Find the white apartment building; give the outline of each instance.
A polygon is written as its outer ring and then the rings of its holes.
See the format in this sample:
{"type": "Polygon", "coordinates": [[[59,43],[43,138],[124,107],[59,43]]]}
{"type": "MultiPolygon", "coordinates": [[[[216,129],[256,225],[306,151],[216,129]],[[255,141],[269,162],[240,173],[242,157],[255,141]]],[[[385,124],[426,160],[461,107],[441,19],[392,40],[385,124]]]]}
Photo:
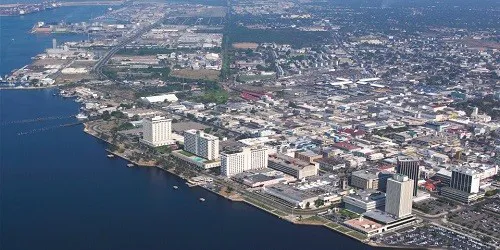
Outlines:
{"type": "Polygon", "coordinates": [[[228,177],[250,170],[254,169],[258,169],[267,168],[268,162],[268,148],[263,147],[250,148],[246,147],[242,149],[237,151],[227,152],[221,154],[221,174],[228,177]]]}
{"type": "Polygon", "coordinates": [[[412,211],[413,189],[414,182],[406,176],[401,174],[395,174],[393,177],[388,179],[387,184],[387,188],[385,208],[385,212],[400,218],[411,215],[412,211]]]}
{"type": "Polygon", "coordinates": [[[219,158],[219,138],[215,136],[209,134],[205,134],[204,132],[196,130],[186,130],[184,133],[184,150],[191,153],[208,160],[215,160],[219,158]]]}
{"type": "Polygon", "coordinates": [[[172,120],[161,116],[154,116],[156,117],[146,118],[143,121],[143,135],[142,142],[151,146],[156,147],[171,144],[173,143],[172,136],[172,120]]]}

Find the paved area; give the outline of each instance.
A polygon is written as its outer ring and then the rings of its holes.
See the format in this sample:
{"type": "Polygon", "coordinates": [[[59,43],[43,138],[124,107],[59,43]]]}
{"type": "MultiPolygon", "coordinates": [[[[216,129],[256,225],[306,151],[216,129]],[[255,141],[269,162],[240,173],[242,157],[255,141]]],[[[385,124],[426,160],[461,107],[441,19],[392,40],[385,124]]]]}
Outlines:
{"type": "Polygon", "coordinates": [[[428,225],[420,227],[414,227],[405,229],[392,233],[381,236],[374,237],[375,242],[395,246],[429,247],[452,249],[476,249],[480,250],[485,249],[495,249],[495,248],[486,244],[485,243],[458,233],[452,230],[432,225],[428,225]]]}

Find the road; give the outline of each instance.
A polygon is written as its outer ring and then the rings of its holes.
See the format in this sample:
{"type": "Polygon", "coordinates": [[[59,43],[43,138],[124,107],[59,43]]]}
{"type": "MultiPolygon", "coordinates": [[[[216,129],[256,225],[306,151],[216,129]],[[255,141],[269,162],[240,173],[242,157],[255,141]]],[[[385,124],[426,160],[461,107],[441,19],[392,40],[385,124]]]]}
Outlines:
{"type": "Polygon", "coordinates": [[[150,30],[159,25],[164,21],[164,17],[156,22],[140,29],[135,33],[131,36],[126,38],[116,45],[110,50],[102,57],[97,62],[92,69],[92,72],[100,79],[105,79],[106,77],[102,72],[102,67],[108,62],[110,58],[124,46],[132,42],[150,30]]]}

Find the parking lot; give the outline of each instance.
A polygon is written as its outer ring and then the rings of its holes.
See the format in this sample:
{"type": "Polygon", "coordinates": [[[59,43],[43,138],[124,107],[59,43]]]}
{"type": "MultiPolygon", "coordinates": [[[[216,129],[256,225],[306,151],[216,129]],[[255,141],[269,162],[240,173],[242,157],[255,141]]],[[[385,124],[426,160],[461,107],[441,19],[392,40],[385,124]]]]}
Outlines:
{"type": "Polygon", "coordinates": [[[434,215],[440,214],[446,212],[448,212],[453,209],[457,208],[457,206],[448,201],[439,199],[431,199],[433,200],[428,200],[420,202],[413,204],[413,208],[414,208],[427,214],[434,215]]]}
{"type": "Polygon", "coordinates": [[[409,228],[382,236],[376,236],[371,239],[376,241],[376,242],[394,246],[402,246],[425,247],[431,247],[451,249],[495,249],[487,245],[482,242],[469,238],[461,234],[456,233],[450,230],[433,225],[425,225],[425,226],[409,228]]]}
{"type": "Polygon", "coordinates": [[[496,199],[490,200],[485,202],[482,204],[482,208],[491,212],[496,213],[500,215],[500,199],[498,198],[496,199]]]}
{"type": "Polygon", "coordinates": [[[494,238],[500,238],[500,218],[492,213],[485,212],[479,207],[474,207],[476,208],[464,210],[451,213],[447,216],[449,221],[467,228],[489,235],[494,238]]]}

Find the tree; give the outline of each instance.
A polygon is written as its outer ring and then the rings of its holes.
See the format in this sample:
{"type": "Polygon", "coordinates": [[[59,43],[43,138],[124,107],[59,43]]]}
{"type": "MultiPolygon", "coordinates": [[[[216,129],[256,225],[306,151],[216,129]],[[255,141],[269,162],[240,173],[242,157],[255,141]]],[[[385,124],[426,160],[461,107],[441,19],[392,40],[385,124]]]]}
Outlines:
{"type": "Polygon", "coordinates": [[[107,121],[110,120],[111,116],[109,112],[110,111],[105,110],[107,111],[104,111],[102,115],[101,114],[102,119],[107,121]]]}
{"type": "Polygon", "coordinates": [[[297,104],[293,102],[289,102],[288,107],[294,108],[298,108],[297,104]]]}
{"type": "Polygon", "coordinates": [[[316,207],[320,207],[324,205],[324,201],[321,199],[317,199],[314,203],[316,207]]]}
{"type": "Polygon", "coordinates": [[[136,114],[137,115],[135,115],[130,119],[133,121],[139,121],[140,120],[140,116],[136,114]]]}
{"type": "Polygon", "coordinates": [[[310,202],[307,202],[306,204],[306,208],[310,208],[310,202]]]}

